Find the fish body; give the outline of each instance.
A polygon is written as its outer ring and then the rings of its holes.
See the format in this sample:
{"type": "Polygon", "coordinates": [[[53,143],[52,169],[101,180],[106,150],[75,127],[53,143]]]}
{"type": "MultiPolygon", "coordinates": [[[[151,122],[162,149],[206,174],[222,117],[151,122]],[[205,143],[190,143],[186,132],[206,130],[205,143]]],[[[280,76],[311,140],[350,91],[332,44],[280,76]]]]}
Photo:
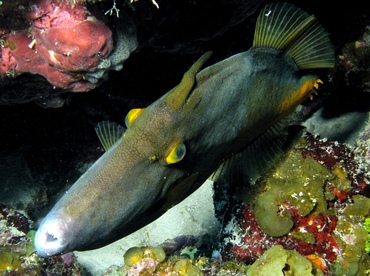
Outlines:
{"type": "Polygon", "coordinates": [[[267,6],[262,10],[257,22],[253,47],[249,50],[235,55],[201,70],[211,53],[206,53],[185,73],[181,83],[145,109],[133,109],[126,117],[127,129],[121,137],[87,170],[57,203],[42,221],[35,236],[35,247],[39,255],[46,257],[78,250],[97,248],[129,234],[154,220],[196,190],[223,163],[234,155],[244,150],[273,125],[292,111],[314,92],[320,82],[317,75],[305,73],[305,69],[329,68],[334,66],[333,50],[327,35],[314,17],[288,3],[276,3],[267,6]]]}

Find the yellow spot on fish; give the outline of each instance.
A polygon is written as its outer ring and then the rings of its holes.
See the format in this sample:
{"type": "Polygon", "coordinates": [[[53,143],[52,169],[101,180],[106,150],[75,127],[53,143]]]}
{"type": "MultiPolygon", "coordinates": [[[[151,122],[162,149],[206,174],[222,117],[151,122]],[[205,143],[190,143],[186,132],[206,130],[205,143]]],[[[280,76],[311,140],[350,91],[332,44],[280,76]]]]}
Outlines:
{"type": "Polygon", "coordinates": [[[134,108],[136,109],[131,109],[126,116],[125,121],[126,127],[127,127],[131,126],[134,121],[140,116],[144,109],[140,108],[134,108]]]}
{"type": "Polygon", "coordinates": [[[157,160],[157,156],[156,155],[152,155],[154,156],[150,156],[149,159],[148,157],[149,161],[153,162],[157,160]]]}
{"type": "Polygon", "coordinates": [[[176,163],[182,160],[185,155],[186,152],[186,148],[184,144],[182,143],[178,143],[180,144],[175,145],[168,156],[167,156],[165,160],[167,164],[171,164],[176,163]]]}

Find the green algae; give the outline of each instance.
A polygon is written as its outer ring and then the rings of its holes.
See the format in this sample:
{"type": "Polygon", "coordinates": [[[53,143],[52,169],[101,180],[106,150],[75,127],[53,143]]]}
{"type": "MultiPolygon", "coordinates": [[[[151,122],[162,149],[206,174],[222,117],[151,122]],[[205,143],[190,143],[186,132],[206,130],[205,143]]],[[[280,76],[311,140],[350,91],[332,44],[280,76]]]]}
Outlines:
{"type": "Polygon", "coordinates": [[[264,253],[261,257],[250,266],[247,272],[247,275],[254,276],[261,276],[272,275],[276,276],[293,275],[307,276],[314,275],[323,275],[321,271],[317,271],[311,262],[297,252],[293,250],[286,250],[280,245],[276,245],[271,248],[264,253]]]}
{"type": "MultiPolygon", "coordinates": [[[[326,182],[335,179],[329,170],[309,156],[302,158],[302,153],[296,149],[291,149],[287,154],[283,161],[277,166],[275,170],[266,177],[262,182],[267,187],[265,192],[258,195],[255,202],[255,212],[256,218],[261,229],[271,236],[281,236],[287,234],[293,226],[293,223],[290,212],[286,208],[286,202],[298,209],[298,214],[302,216],[312,215],[312,216],[327,212],[327,204],[325,194],[325,186],[326,182]]],[[[305,147],[304,140],[300,139],[297,147],[305,147]]]]}
{"type": "Polygon", "coordinates": [[[181,275],[198,276],[204,275],[203,274],[199,268],[194,265],[193,264],[189,259],[180,259],[175,263],[174,268],[173,270],[181,275]]]}
{"type": "MultiPolygon", "coordinates": [[[[186,254],[178,256],[179,255],[165,255],[162,247],[134,247],[126,251],[124,258],[126,266],[124,267],[117,267],[111,268],[100,276],[131,275],[145,276],[150,275],[163,276],[168,275],[179,276],[184,275],[191,276],[214,275],[246,275],[248,265],[235,260],[229,261],[215,261],[210,258],[203,256],[194,256],[194,258],[190,258],[186,254]]],[[[185,248],[181,251],[189,252],[188,251],[194,252],[199,250],[193,247],[191,248],[185,248]]]]}
{"type": "Polygon", "coordinates": [[[332,187],[339,191],[350,192],[352,184],[352,183],[347,177],[348,172],[347,172],[342,163],[339,163],[335,164],[331,171],[335,178],[331,181],[332,187]]]}
{"type": "Polygon", "coordinates": [[[327,169],[322,163],[313,159],[309,154],[302,154],[307,147],[307,143],[301,139],[299,139],[272,172],[263,177],[254,204],[254,209],[257,221],[261,229],[268,234],[276,237],[288,234],[309,244],[316,244],[315,235],[309,232],[291,231],[293,224],[289,208],[294,208],[302,217],[322,215],[335,216],[337,220],[334,232],[332,236],[338,244],[336,255],[338,256],[336,260],[328,263],[331,275],[367,275],[370,271],[370,257],[368,253],[370,249],[370,217],[366,228],[366,220],[370,214],[370,198],[359,194],[351,195],[353,188],[345,162],[337,162],[331,169],[327,169]],[[343,204],[329,204],[335,202],[343,204]]]}
{"type": "Polygon", "coordinates": [[[133,247],[129,249],[128,249],[124,255],[124,262],[127,267],[130,267],[137,263],[138,263],[146,259],[152,259],[159,263],[163,262],[165,260],[166,256],[166,255],[162,247],[158,246],[159,247],[151,247],[153,248],[145,247],[133,247]]]}
{"type": "Polygon", "coordinates": [[[344,214],[348,215],[357,216],[366,216],[370,214],[370,198],[360,195],[354,195],[352,198],[353,202],[352,204],[348,204],[344,210],[344,214]]]}
{"type": "Polygon", "coordinates": [[[316,240],[314,234],[309,232],[302,232],[292,231],[290,234],[295,238],[303,241],[309,244],[315,244],[316,242],[316,240]]]}
{"type": "Polygon", "coordinates": [[[166,256],[166,254],[162,247],[158,246],[159,247],[153,247],[151,250],[154,258],[159,262],[163,262],[165,260],[166,256]]]}
{"type": "Polygon", "coordinates": [[[259,225],[265,232],[271,236],[282,236],[288,233],[292,229],[293,225],[292,217],[290,213],[287,209],[279,210],[279,206],[285,201],[280,197],[279,188],[275,187],[271,187],[269,191],[262,194],[258,197],[255,206],[255,215],[259,225]]]}
{"type": "Polygon", "coordinates": [[[368,233],[366,230],[359,221],[358,222],[356,217],[346,216],[341,216],[337,223],[336,229],[335,233],[336,232],[338,236],[337,240],[339,240],[340,239],[348,244],[354,244],[362,250],[366,250],[366,242],[368,237],[368,233]]]}
{"type": "MultiPolygon", "coordinates": [[[[7,245],[0,248],[0,273],[5,273],[11,271],[23,271],[22,265],[26,257],[32,263],[32,256],[35,252],[34,245],[33,246],[35,232],[36,231],[32,230],[27,233],[27,235],[21,239],[19,243],[7,245]]],[[[38,267],[37,261],[34,261],[34,267],[38,267]]]]}
{"type": "Polygon", "coordinates": [[[365,242],[365,252],[369,254],[370,252],[370,218],[366,218],[365,221],[365,226],[364,228],[367,233],[366,239],[365,242]]]}
{"type": "Polygon", "coordinates": [[[124,256],[124,262],[128,270],[129,269],[137,267],[143,267],[139,275],[151,275],[155,272],[159,274],[169,267],[171,267],[174,275],[181,275],[198,276],[203,275],[200,269],[195,265],[194,266],[193,260],[186,258],[171,258],[166,261],[166,255],[164,249],[160,246],[156,247],[134,247],[127,250],[124,256]]]}
{"type": "Polygon", "coordinates": [[[4,273],[4,272],[13,270],[18,267],[20,266],[21,262],[18,260],[14,258],[13,253],[9,248],[10,247],[4,247],[0,252],[0,273],[4,273]]]}
{"type": "Polygon", "coordinates": [[[367,254],[356,245],[343,244],[342,254],[338,256],[337,260],[333,263],[330,269],[333,275],[344,275],[348,276],[363,275],[368,275],[370,266],[370,258],[368,254],[367,254]]]}
{"type": "Polygon", "coordinates": [[[188,246],[187,246],[181,250],[180,255],[183,256],[187,256],[191,259],[195,259],[196,253],[197,255],[198,249],[196,247],[188,246]]]}
{"type": "Polygon", "coordinates": [[[144,255],[144,251],[139,247],[133,247],[129,249],[128,249],[124,255],[124,261],[125,265],[129,267],[136,263],[141,261],[143,259],[144,255]]]}
{"type": "Polygon", "coordinates": [[[8,40],[8,43],[9,47],[12,51],[16,49],[17,47],[15,43],[11,40],[8,40]]]}

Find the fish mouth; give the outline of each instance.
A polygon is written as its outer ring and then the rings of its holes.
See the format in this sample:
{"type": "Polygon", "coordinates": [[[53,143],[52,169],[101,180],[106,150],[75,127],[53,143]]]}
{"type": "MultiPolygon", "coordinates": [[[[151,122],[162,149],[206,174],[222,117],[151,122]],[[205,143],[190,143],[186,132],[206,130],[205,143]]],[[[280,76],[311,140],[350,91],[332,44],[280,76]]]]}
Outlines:
{"type": "Polygon", "coordinates": [[[45,218],[36,233],[35,238],[34,245],[37,252],[40,256],[45,257],[49,257],[55,255],[66,253],[66,249],[68,244],[68,240],[66,237],[66,229],[60,220],[45,218]]]}

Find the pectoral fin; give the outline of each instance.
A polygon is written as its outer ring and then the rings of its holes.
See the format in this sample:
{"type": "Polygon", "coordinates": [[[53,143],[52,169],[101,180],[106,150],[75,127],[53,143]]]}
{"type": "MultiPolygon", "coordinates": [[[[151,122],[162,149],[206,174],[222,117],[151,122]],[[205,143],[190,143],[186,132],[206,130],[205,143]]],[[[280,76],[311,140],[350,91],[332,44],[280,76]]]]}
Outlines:
{"type": "Polygon", "coordinates": [[[289,141],[291,141],[291,137],[288,133],[287,120],[283,120],[275,124],[263,133],[249,145],[245,149],[234,155],[223,163],[217,171],[213,174],[212,179],[214,181],[219,181],[244,185],[245,184],[254,184],[258,179],[262,175],[272,168],[273,164],[282,156],[289,146],[289,141]]]}
{"type": "Polygon", "coordinates": [[[101,122],[96,125],[95,130],[100,141],[105,151],[106,151],[121,138],[125,130],[126,129],[122,126],[118,124],[111,122],[107,121],[103,121],[101,122]]]}

